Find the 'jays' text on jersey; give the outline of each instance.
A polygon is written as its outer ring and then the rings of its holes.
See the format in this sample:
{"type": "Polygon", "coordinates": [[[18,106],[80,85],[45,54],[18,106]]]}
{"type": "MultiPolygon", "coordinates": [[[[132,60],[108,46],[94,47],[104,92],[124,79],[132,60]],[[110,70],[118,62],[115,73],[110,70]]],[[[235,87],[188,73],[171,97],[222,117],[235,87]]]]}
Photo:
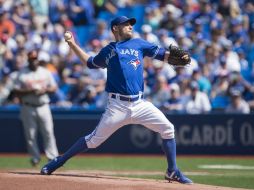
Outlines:
{"type": "Polygon", "coordinates": [[[142,39],[136,38],[118,42],[112,42],[101,50],[98,55],[89,58],[87,63],[88,67],[92,69],[97,68],[107,68],[107,74],[106,91],[112,93],[117,93],[125,95],[136,95],[144,91],[143,66],[143,58],[146,56],[154,58],[160,60],[164,60],[165,50],[164,48],[161,48],[142,39]]]}

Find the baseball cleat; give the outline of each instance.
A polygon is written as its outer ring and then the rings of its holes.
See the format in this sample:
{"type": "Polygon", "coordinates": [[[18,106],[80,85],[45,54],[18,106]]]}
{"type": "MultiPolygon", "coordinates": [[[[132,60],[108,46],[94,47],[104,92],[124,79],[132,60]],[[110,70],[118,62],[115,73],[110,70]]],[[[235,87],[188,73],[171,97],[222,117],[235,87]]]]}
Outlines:
{"type": "Polygon", "coordinates": [[[53,172],[64,164],[64,162],[62,162],[60,158],[62,157],[59,156],[55,158],[49,162],[44,166],[42,168],[40,173],[43,175],[51,175],[52,172],[53,174],[53,172]]]}
{"type": "Polygon", "coordinates": [[[165,177],[165,179],[169,181],[170,182],[174,181],[177,182],[184,184],[189,184],[189,185],[193,184],[193,182],[183,174],[182,174],[180,170],[177,169],[177,170],[170,172],[167,171],[165,177]]]}

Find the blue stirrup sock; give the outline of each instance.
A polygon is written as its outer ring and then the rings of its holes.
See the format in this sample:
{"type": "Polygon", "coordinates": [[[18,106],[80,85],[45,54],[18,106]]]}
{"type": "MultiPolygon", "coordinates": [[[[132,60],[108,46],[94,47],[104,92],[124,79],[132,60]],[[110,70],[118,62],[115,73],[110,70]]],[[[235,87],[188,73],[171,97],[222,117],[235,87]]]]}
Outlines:
{"type": "Polygon", "coordinates": [[[177,170],[176,159],[176,143],[174,138],[172,139],[162,139],[162,147],[167,159],[168,167],[168,172],[173,172],[171,171],[177,170]]]}
{"type": "Polygon", "coordinates": [[[84,152],[88,150],[88,148],[86,142],[85,137],[82,137],[78,139],[75,144],[72,145],[60,158],[63,163],[64,163],[69,159],[77,154],[81,152],[84,152]]]}

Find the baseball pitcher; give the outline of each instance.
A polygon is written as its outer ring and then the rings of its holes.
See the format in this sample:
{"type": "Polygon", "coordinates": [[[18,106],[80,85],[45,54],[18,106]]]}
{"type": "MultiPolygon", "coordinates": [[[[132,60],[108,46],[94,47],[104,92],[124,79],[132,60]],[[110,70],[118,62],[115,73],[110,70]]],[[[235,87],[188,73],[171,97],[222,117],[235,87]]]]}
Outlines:
{"type": "Polygon", "coordinates": [[[132,38],[133,32],[133,26],[136,22],[136,18],[128,18],[124,16],[120,16],[111,21],[111,29],[114,35],[116,41],[110,43],[106,46],[95,56],[90,56],[78,46],[70,32],[66,32],[65,39],[70,47],[77,55],[81,60],[85,64],[91,69],[103,68],[107,68],[107,73],[106,90],[108,93],[108,103],[105,111],[99,123],[93,132],[85,137],[81,137],[65,154],[56,158],[44,166],[41,170],[41,174],[49,175],[62,165],[69,159],[78,153],[98,147],[118,129],[122,126],[129,124],[141,124],[150,129],[160,134],[163,142],[163,149],[167,158],[168,166],[165,177],[168,181],[176,181],[185,184],[192,184],[192,181],[181,173],[176,164],[176,145],[174,137],[174,127],[172,123],[168,121],[164,114],[151,103],[145,100],[143,96],[144,87],[143,70],[143,58],[146,56],[165,62],[172,65],[183,66],[190,63],[190,57],[188,53],[177,47],[171,46],[167,49],[161,48],[144,40],[137,38],[132,38]]]}

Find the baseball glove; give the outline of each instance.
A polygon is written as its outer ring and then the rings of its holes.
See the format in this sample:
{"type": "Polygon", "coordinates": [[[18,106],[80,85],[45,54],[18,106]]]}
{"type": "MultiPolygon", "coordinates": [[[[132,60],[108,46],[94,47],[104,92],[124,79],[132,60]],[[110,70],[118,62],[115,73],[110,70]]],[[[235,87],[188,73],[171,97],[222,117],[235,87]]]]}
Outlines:
{"type": "Polygon", "coordinates": [[[181,48],[178,47],[173,45],[170,45],[169,48],[170,56],[169,54],[168,62],[170,65],[177,66],[185,66],[189,64],[190,64],[191,61],[189,53],[181,48]]]}

